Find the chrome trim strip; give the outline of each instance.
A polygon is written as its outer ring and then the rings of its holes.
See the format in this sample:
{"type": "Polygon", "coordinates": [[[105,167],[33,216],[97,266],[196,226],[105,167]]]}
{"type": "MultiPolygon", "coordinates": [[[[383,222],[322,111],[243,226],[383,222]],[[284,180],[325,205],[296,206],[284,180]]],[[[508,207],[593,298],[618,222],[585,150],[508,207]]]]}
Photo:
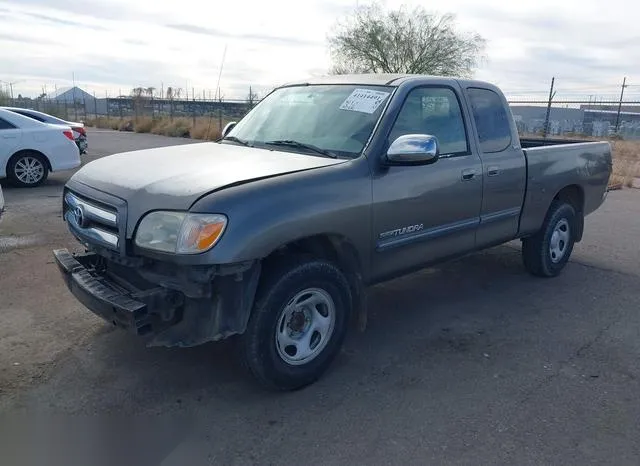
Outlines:
{"type": "Polygon", "coordinates": [[[88,218],[98,221],[112,227],[117,227],[117,214],[113,212],[104,209],[81,199],[70,193],[65,194],[65,202],[72,208],[79,206],[83,208],[88,218]]]}
{"type": "Polygon", "coordinates": [[[394,238],[378,242],[377,249],[378,252],[384,251],[394,247],[402,246],[412,243],[436,238],[470,229],[477,228],[480,222],[479,217],[469,219],[441,226],[436,227],[413,234],[406,235],[398,238],[394,238]]]}
{"type": "Polygon", "coordinates": [[[520,206],[515,208],[507,209],[501,211],[493,212],[488,214],[482,215],[480,219],[481,225],[484,224],[500,221],[508,218],[515,217],[519,216],[521,212],[520,206]]]}
{"type": "Polygon", "coordinates": [[[65,215],[66,220],[70,226],[73,233],[80,238],[84,238],[93,240],[97,243],[110,248],[118,249],[119,240],[117,235],[94,227],[83,229],[78,226],[75,220],[75,217],[71,211],[68,211],[65,215]]]}

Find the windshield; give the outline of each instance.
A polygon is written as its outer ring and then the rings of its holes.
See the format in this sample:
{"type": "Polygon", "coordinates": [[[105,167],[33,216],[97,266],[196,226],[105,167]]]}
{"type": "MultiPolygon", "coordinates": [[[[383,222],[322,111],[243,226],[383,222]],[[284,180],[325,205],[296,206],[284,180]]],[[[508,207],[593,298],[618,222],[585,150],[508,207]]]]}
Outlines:
{"type": "Polygon", "coordinates": [[[344,157],[356,157],[361,153],[373,130],[393,89],[385,86],[347,85],[306,85],[278,89],[264,99],[234,127],[227,137],[232,137],[253,145],[274,148],[270,143],[286,141],[300,143],[296,146],[278,147],[278,150],[291,150],[314,153],[304,149],[301,145],[311,146],[344,157]]]}

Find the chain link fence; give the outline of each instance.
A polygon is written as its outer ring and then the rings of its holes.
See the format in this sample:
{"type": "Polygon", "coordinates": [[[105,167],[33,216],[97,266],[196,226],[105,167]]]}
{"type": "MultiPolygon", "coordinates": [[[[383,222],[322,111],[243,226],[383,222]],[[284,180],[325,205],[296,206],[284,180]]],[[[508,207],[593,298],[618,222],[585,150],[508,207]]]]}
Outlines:
{"type": "Polygon", "coordinates": [[[240,119],[259,101],[255,99],[240,100],[228,99],[209,100],[203,99],[169,99],[150,96],[138,97],[122,96],[114,98],[86,98],[73,100],[67,99],[50,99],[46,97],[33,99],[27,98],[14,98],[5,103],[10,106],[33,109],[70,121],[84,121],[88,119],[96,119],[100,117],[121,118],[138,118],[142,117],[161,118],[185,118],[218,117],[226,120],[231,119],[240,119]]]}
{"type": "Polygon", "coordinates": [[[510,100],[509,103],[520,134],[552,137],[556,136],[571,137],[587,137],[611,139],[640,140],[640,102],[636,101],[619,102],[613,101],[596,102],[587,100],[552,101],[550,106],[548,102],[537,100],[510,100]]]}
{"type": "MultiPolygon", "coordinates": [[[[627,99],[623,101],[609,100],[581,99],[545,100],[538,98],[524,98],[508,99],[519,133],[530,136],[606,138],[632,140],[640,140],[640,101],[627,99]]],[[[44,95],[36,99],[14,98],[8,104],[18,107],[30,108],[57,116],[66,120],[83,121],[103,117],[123,119],[147,117],[154,118],[190,118],[194,120],[204,117],[227,121],[242,118],[259,101],[249,88],[249,99],[205,99],[204,94],[190,98],[163,98],[156,95],[141,94],[125,96],[97,98],[79,89],[83,99],[51,99],[44,95]]]]}

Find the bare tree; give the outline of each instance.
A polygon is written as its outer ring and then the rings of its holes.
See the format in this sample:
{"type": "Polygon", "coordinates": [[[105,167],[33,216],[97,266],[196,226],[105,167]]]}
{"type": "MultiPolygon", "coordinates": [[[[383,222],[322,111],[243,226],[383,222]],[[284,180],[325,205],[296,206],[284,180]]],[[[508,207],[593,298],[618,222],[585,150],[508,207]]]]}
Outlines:
{"type": "Polygon", "coordinates": [[[152,118],[155,118],[155,110],[154,97],[154,93],[156,89],[155,87],[148,87],[144,90],[149,97],[151,101],[151,106],[152,118]]]}
{"type": "Polygon", "coordinates": [[[0,89],[0,105],[9,105],[10,103],[10,94],[1,88],[0,89]]]}
{"type": "Polygon", "coordinates": [[[166,94],[167,99],[170,101],[170,119],[173,119],[173,115],[175,110],[175,105],[174,100],[180,98],[180,96],[182,89],[180,88],[173,87],[169,86],[167,89],[166,94]]]}
{"type": "Polygon", "coordinates": [[[146,92],[144,88],[140,87],[137,87],[132,89],[131,93],[132,97],[135,114],[136,120],[139,118],[141,109],[144,110],[144,101],[146,92]]]}
{"type": "Polygon", "coordinates": [[[339,22],[328,39],[332,61],[332,73],[337,74],[370,72],[379,73],[410,73],[469,77],[482,59],[486,41],[479,34],[462,32],[456,29],[454,14],[431,14],[421,7],[409,10],[405,7],[395,10],[384,11],[378,3],[357,8],[344,22],[339,22]]]}
{"type": "Polygon", "coordinates": [[[248,95],[247,95],[246,99],[250,107],[253,107],[255,103],[259,100],[259,95],[257,92],[253,91],[252,87],[250,86],[248,95]]]}

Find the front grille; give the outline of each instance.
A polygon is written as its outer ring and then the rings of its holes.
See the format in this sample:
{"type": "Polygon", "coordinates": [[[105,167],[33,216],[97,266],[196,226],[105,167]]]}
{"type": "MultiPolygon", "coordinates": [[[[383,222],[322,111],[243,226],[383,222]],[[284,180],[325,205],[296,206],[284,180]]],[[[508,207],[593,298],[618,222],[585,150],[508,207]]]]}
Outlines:
{"type": "Polygon", "coordinates": [[[68,224],[71,231],[83,242],[108,248],[115,251],[120,251],[120,235],[124,220],[118,211],[117,207],[79,195],[71,191],[66,191],[64,197],[64,217],[68,224]]]}

